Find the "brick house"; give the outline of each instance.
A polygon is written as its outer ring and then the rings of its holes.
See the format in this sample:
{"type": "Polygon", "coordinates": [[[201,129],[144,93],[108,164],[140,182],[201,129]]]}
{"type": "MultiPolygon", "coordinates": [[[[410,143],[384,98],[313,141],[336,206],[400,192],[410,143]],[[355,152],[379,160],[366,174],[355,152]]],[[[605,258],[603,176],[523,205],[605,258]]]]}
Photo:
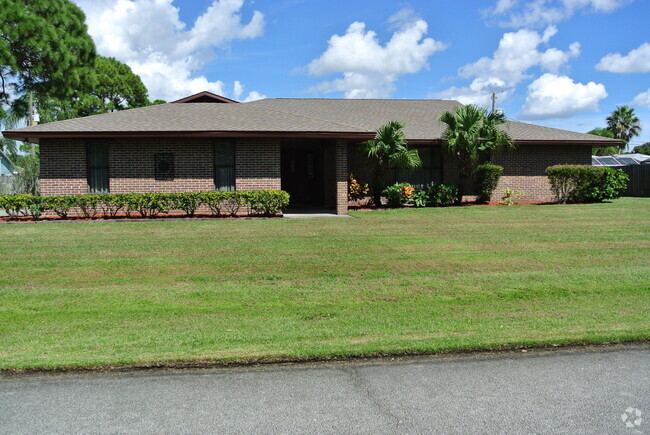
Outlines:
{"type": "MultiPolygon", "coordinates": [[[[375,130],[387,120],[403,121],[409,144],[419,150],[423,163],[422,168],[410,171],[395,169],[389,173],[390,181],[408,181],[416,185],[437,182],[454,183],[459,175],[452,159],[440,150],[444,125],[437,120],[443,111],[452,110],[460,103],[443,100],[268,99],[241,104],[206,91],[171,103],[38,125],[4,132],[6,137],[40,144],[41,170],[40,189],[43,196],[70,194],[227,190],[283,189],[291,193],[292,205],[329,207],[344,215],[348,210],[347,189],[348,174],[353,173],[362,183],[371,181],[371,164],[359,145],[374,136],[375,130]]],[[[516,142],[517,149],[497,156],[494,162],[504,167],[504,173],[494,196],[500,197],[505,188],[524,190],[526,201],[546,201],[552,199],[544,169],[553,164],[591,164],[591,146],[618,145],[612,139],[516,122],[509,122],[504,125],[516,142]]]]}

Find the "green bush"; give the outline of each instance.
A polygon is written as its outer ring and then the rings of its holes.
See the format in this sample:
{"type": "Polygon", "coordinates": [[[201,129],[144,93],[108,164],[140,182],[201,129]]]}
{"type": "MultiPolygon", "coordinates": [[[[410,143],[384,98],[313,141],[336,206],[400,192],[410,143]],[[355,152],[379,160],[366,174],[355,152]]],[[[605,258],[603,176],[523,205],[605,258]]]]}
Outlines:
{"type": "Polygon", "coordinates": [[[75,199],[75,206],[79,208],[84,218],[88,218],[93,219],[97,216],[100,203],[100,195],[79,195],[74,197],[75,199]]]}
{"type": "Polygon", "coordinates": [[[12,195],[2,195],[0,198],[0,208],[4,209],[10,217],[17,217],[20,215],[26,216],[29,213],[28,208],[30,202],[34,196],[30,194],[16,194],[12,195]]]}
{"type": "Polygon", "coordinates": [[[201,203],[201,192],[181,192],[169,194],[170,209],[183,210],[187,216],[191,217],[195,215],[197,209],[201,203]]]}
{"type": "Polygon", "coordinates": [[[386,198],[389,207],[400,207],[409,202],[410,202],[414,189],[409,183],[396,183],[395,185],[389,186],[384,190],[384,194],[386,198]]]}
{"type": "Polygon", "coordinates": [[[427,204],[427,192],[424,190],[417,190],[415,191],[414,191],[411,197],[412,204],[416,207],[425,207],[427,204]]]}
{"type": "Polygon", "coordinates": [[[50,210],[57,214],[61,219],[67,219],[70,210],[75,206],[76,202],[76,196],[52,196],[50,197],[45,197],[45,209],[50,210]]]}
{"type": "Polygon", "coordinates": [[[106,217],[114,217],[122,210],[126,207],[126,199],[124,194],[104,194],[99,196],[99,207],[103,216],[106,217]]]}
{"type": "Polygon", "coordinates": [[[438,207],[451,206],[456,202],[458,191],[456,186],[439,183],[435,183],[426,189],[427,195],[427,205],[438,207]]]}
{"type": "Polygon", "coordinates": [[[46,205],[45,198],[38,196],[31,196],[27,202],[27,210],[29,214],[34,220],[38,220],[45,211],[47,210],[46,205]]]}
{"type": "Polygon", "coordinates": [[[244,194],[245,203],[250,209],[253,214],[267,216],[274,216],[288,206],[289,202],[289,195],[286,191],[263,190],[258,191],[249,191],[244,194]]]}
{"type": "Polygon", "coordinates": [[[492,194],[496,188],[503,171],[503,167],[489,163],[485,163],[478,166],[474,174],[476,186],[478,194],[477,201],[481,203],[486,203],[490,201],[492,194]]]}
{"type": "Polygon", "coordinates": [[[590,203],[619,198],[625,191],[629,177],[622,171],[607,167],[598,167],[583,165],[559,165],[548,167],[546,171],[553,192],[558,203],[590,203]]]}

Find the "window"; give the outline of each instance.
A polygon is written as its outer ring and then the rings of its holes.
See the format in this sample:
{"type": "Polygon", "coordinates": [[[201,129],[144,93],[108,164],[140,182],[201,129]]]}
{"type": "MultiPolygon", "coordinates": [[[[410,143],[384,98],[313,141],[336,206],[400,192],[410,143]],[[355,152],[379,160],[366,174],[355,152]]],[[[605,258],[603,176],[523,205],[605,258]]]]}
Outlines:
{"type": "Polygon", "coordinates": [[[235,144],[234,140],[219,140],[214,146],[214,176],[215,190],[220,191],[231,191],[235,190],[235,144]]]}
{"type": "Polygon", "coordinates": [[[155,180],[165,180],[170,181],[174,179],[174,153],[157,153],[154,155],[155,169],[155,180]]]}
{"type": "Polygon", "coordinates": [[[407,182],[412,185],[428,185],[433,183],[442,181],[442,157],[440,147],[428,146],[417,146],[413,149],[417,149],[422,163],[420,168],[410,170],[399,168],[395,170],[395,182],[407,182]]]}
{"type": "Polygon", "coordinates": [[[88,193],[93,194],[100,194],[109,193],[109,148],[107,143],[96,142],[87,144],[86,148],[87,160],[87,171],[88,193]]]}

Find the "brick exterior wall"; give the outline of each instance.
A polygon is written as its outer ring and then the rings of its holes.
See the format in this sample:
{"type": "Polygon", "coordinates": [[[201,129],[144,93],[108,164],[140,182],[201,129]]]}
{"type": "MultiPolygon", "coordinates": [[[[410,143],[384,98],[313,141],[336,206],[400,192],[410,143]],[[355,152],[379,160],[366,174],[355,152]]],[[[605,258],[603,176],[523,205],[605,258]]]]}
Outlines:
{"type": "MultiPolygon", "coordinates": [[[[554,200],[545,171],[548,166],[560,164],[572,164],[591,165],[591,147],[582,145],[560,145],[520,145],[517,149],[495,157],[494,163],[504,167],[503,175],[493,196],[492,201],[500,200],[506,188],[523,191],[524,195],[520,201],[529,202],[546,202],[554,200]]],[[[361,183],[372,183],[372,164],[358,147],[350,146],[348,150],[349,169],[361,183]]],[[[458,181],[458,170],[455,159],[443,152],[442,157],[442,183],[455,185],[458,181]]],[[[472,194],[474,190],[472,180],[468,180],[465,190],[467,199],[473,199],[472,194]]]]}
{"type": "Polygon", "coordinates": [[[568,164],[591,165],[591,147],[582,145],[521,145],[516,150],[507,152],[495,157],[494,163],[504,167],[503,174],[491,200],[496,201],[501,199],[504,189],[523,190],[524,196],[519,200],[525,202],[549,202],[555,199],[552,193],[545,171],[547,167],[560,164],[568,164]]]}
{"type": "Polygon", "coordinates": [[[346,141],[338,140],[335,145],[335,170],[336,192],[336,206],[337,214],[342,215],[348,215],[348,146],[346,141]]]}
{"type": "Polygon", "coordinates": [[[75,195],[87,193],[86,164],[86,150],[84,142],[79,140],[47,140],[43,139],[39,147],[41,164],[40,169],[40,191],[43,196],[66,195],[74,194],[75,195]]]}
{"type": "Polygon", "coordinates": [[[249,139],[238,139],[236,143],[236,190],[250,190],[281,189],[281,148],[279,139],[249,139]]]}
{"type": "MultiPolygon", "coordinates": [[[[167,138],[154,139],[135,138],[109,140],[109,151],[110,193],[172,192],[191,191],[208,191],[214,189],[213,148],[211,139],[187,139],[167,138]],[[155,180],[154,155],[157,153],[174,153],[174,180],[155,180]]],[[[86,146],[84,140],[60,139],[44,139],[40,145],[41,161],[41,194],[45,196],[77,194],[86,194],[88,190],[86,168],[86,146]]],[[[238,139],[236,143],[235,155],[236,159],[236,190],[280,189],[280,141],[271,139],[238,139]]]]}
{"type": "MultiPolygon", "coordinates": [[[[212,139],[185,139],[163,138],[162,139],[117,139],[109,141],[110,193],[200,191],[214,190],[212,139]],[[155,179],[154,153],[174,153],[175,179],[167,181],[155,179]]],[[[505,188],[524,191],[523,201],[552,201],[553,197],[544,171],[549,166],[559,164],[591,164],[591,147],[578,145],[522,145],[518,149],[495,157],[495,163],[504,166],[504,173],[492,199],[499,200],[505,188]]],[[[84,140],[66,139],[43,139],[40,146],[41,160],[41,194],[45,196],[57,195],[84,194],[88,191],[86,172],[86,149],[84,140]]],[[[245,139],[236,140],[236,190],[281,189],[281,147],[279,139],[245,139]]],[[[345,141],[339,141],[331,145],[324,145],[323,151],[325,206],[336,207],[337,213],[347,214],[347,191],[348,175],[351,171],[361,182],[370,183],[372,174],[372,164],[358,147],[345,141]]],[[[443,154],[443,182],[452,184],[457,182],[457,170],[453,159],[443,154]]]]}

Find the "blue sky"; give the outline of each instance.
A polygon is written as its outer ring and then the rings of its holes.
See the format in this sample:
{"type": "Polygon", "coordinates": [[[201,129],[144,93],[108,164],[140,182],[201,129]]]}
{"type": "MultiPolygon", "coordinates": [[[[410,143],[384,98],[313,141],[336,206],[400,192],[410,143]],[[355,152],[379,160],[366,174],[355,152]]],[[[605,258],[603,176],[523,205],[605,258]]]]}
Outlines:
{"type": "Polygon", "coordinates": [[[578,131],[586,131],[605,124],[605,117],[616,105],[633,103],[645,129],[632,145],[650,141],[650,33],[647,29],[650,6],[648,0],[492,0],[456,2],[428,1],[393,2],[389,1],[243,0],[75,0],[87,14],[87,23],[100,53],[128,63],[143,79],[153,97],[171,100],[202,90],[210,90],[234,99],[249,100],[265,97],[386,98],[453,98],[465,103],[488,104],[491,91],[498,92],[498,104],[509,118],[578,131]]]}

